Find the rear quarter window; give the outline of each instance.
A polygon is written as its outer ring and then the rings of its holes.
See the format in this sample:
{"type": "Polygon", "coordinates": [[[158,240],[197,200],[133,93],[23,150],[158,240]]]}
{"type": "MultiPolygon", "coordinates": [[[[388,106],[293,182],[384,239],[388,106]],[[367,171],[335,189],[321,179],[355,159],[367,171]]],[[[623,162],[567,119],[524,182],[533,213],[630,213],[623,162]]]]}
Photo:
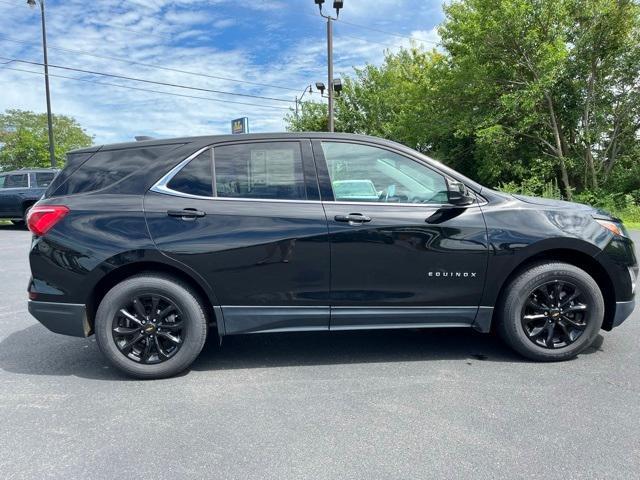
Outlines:
{"type": "Polygon", "coordinates": [[[55,176],[55,172],[36,172],[34,176],[35,176],[35,186],[40,188],[44,187],[48,187],[51,183],[55,176]]]}
{"type": "Polygon", "coordinates": [[[52,196],[60,196],[93,192],[108,189],[115,189],[129,177],[137,173],[145,175],[153,169],[154,162],[165,153],[172,149],[176,148],[176,144],[150,147],[132,148],[119,150],[99,151],[86,160],[74,171],[68,175],[66,181],[58,186],[52,196]]]}

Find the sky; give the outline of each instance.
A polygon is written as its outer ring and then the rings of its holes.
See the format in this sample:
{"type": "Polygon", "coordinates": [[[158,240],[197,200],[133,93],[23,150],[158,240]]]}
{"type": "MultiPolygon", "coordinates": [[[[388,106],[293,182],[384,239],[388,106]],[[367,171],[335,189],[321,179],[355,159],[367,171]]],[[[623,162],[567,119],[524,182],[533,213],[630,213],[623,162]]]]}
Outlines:
{"type": "MultiPolygon", "coordinates": [[[[85,71],[50,68],[50,78],[53,113],[73,116],[98,144],[133,140],[135,135],[146,135],[159,138],[228,133],[232,119],[247,116],[253,133],[285,130],[284,117],[307,86],[318,81],[327,82],[326,51],[326,21],[320,17],[313,0],[100,0],[46,0],[49,64],[85,71]],[[88,72],[105,73],[200,89],[196,90],[97,75],[88,72]]],[[[443,19],[442,0],[344,0],[345,5],[334,27],[334,78],[352,74],[354,67],[382,64],[385,49],[392,51],[415,42],[428,48],[436,47],[438,41],[437,26],[443,19]]],[[[46,112],[43,66],[23,62],[42,63],[42,51],[39,8],[29,8],[25,0],[0,0],[0,110],[17,109],[46,112]]],[[[315,92],[307,98],[323,101],[315,92]]],[[[324,9],[332,11],[328,0],[324,9]]]]}

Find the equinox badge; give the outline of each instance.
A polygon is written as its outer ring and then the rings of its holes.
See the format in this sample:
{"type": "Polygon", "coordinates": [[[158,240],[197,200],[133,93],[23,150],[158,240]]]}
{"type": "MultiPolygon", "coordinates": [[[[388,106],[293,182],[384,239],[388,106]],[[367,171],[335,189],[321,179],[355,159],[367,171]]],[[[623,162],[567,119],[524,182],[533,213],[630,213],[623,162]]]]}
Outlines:
{"type": "Polygon", "coordinates": [[[470,278],[478,276],[476,272],[451,272],[443,271],[445,272],[435,271],[428,271],[428,277],[447,277],[466,278],[470,278]]]}

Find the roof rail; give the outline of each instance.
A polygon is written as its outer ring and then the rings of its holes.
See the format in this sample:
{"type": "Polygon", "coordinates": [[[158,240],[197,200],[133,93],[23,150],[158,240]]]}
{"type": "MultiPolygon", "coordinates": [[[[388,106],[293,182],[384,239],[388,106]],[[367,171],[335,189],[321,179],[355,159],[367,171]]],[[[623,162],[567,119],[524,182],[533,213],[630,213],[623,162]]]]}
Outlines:
{"type": "Polygon", "coordinates": [[[154,140],[154,137],[148,136],[136,136],[134,137],[136,141],[143,141],[150,140],[154,140]]]}

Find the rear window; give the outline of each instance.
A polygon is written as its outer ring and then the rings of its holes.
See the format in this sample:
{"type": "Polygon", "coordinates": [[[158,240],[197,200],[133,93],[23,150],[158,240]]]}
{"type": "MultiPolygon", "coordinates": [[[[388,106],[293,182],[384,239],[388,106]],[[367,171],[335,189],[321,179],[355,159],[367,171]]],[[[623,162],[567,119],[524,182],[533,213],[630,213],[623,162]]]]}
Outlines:
{"type": "MultiPolygon", "coordinates": [[[[99,151],[93,155],[70,174],[65,175],[68,179],[58,187],[51,196],[60,196],[92,192],[115,186],[134,173],[139,172],[148,172],[158,158],[170,149],[174,149],[177,145],[163,145],[154,147],[133,148],[121,150],[99,151]]],[[[63,172],[73,169],[70,164],[63,172]]]]}
{"type": "Polygon", "coordinates": [[[52,172],[36,172],[35,175],[35,182],[37,187],[48,187],[51,183],[56,173],[52,172]]]}

